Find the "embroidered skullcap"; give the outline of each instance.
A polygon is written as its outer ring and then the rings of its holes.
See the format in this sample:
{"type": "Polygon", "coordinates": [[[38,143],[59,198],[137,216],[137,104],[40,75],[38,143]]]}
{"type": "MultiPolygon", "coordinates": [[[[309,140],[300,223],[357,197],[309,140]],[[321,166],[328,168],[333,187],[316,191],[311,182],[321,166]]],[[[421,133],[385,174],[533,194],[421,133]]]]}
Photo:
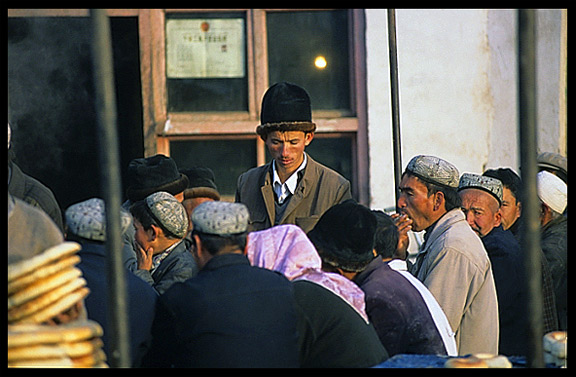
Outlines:
{"type": "MultiPolygon", "coordinates": [[[[70,232],[78,236],[91,240],[103,242],[106,240],[106,229],[105,202],[99,198],[92,198],[81,202],[74,204],[67,208],[65,212],[66,223],[70,232]]],[[[132,223],[131,217],[126,211],[121,210],[120,214],[121,226],[121,232],[124,233],[132,223]]]]}
{"type": "Polygon", "coordinates": [[[563,213],[567,204],[567,185],[557,176],[547,171],[540,171],[537,176],[537,185],[538,197],[555,212],[559,213],[563,213]]]}
{"type": "Polygon", "coordinates": [[[249,213],[247,208],[244,204],[238,203],[233,203],[221,201],[205,202],[196,207],[192,214],[193,230],[203,233],[224,236],[246,232],[248,227],[249,217],[249,213]]]}
{"type": "Polygon", "coordinates": [[[502,182],[498,179],[491,177],[469,173],[463,173],[460,179],[459,184],[458,191],[469,188],[479,189],[483,190],[487,192],[497,199],[500,205],[502,204],[503,196],[503,187],[502,182]]]}
{"type": "Polygon", "coordinates": [[[167,192],[161,191],[147,196],[145,200],[148,209],[153,217],[160,223],[159,225],[173,235],[179,238],[183,238],[185,236],[188,229],[188,218],[187,213],[184,207],[174,196],[167,192]]]}
{"type": "Polygon", "coordinates": [[[406,167],[406,171],[429,183],[452,188],[457,188],[459,181],[459,171],[454,165],[440,158],[433,156],[419,155],[412,158],[406,167]]]}

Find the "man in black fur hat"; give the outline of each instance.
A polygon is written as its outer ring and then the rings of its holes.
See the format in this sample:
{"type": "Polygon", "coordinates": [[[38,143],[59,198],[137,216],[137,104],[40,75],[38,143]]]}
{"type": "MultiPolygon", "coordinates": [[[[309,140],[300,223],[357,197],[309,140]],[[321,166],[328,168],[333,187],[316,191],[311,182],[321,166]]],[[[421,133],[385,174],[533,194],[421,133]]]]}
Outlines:
{"type": "MultiPolygon", "coordinates": [[[[188,177],[179,171],[173,158],[160,154],[143,158],[136,158],[131,161],[128,166],[128,180],[126,192],[127,200],[121,205],[125,210],[129,211],[132,204],[144,199],[148,196],[156,192],[163,191],[170,193],[181,202],[184,200],[184,190],[188,187],[189,181],[188,177]]],[[[130,228],[123,236],[124,247],[123,248],[123,255],[124,265],[131,271],[136,271],[137,267],[136,255],[137,249],[134,245],[134,231],[130,228]]]]}
{"type": "Polygon", "coordinates": [[[316,126],[311,119],[311,107],[309,95],[302,87],[286,82],[281,82],[271,86],[265,94],[262,101],[261,122],[256,131],[266,145],[273,160],[267,164],[252,169],[242,174],[238,179],[236,194],[236,201],[245,204],[250,212],[251,230],[260,230],[281,224],[294,224],[299,226],[306,232],[312,229],[322,214],[334,205],[351,198],[350,182],[336,172],[315,161],[303,151],[312,142],[316,126]]]}

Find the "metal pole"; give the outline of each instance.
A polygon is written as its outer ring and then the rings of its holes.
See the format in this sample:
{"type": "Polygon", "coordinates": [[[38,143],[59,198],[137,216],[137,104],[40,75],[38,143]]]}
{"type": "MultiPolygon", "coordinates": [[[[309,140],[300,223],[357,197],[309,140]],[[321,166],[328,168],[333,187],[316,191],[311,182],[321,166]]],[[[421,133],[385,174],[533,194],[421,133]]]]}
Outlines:
{"type": "Polygon", "coordinates": [[[106,241],[108,296],[107,304],[108,308],[109,338],[111,354],[107,356],[111,367],[131,367],[128,331],[126,289],[124,270],[121,251],[123,246],[121,235],[120,211],[121,207],[121,185],[119,163],[119,154],[116,119],[116,102],[110,28],[109,20],[105,10],[101,9],[91,9],[91,14],[93,38],[92,45],[93,70],[96,98],[96,110],[98,121],[99,156],[101,169],[101,186],[106,206],[106,241]]]}
{"type": "Polygon", "coordinates": [[[543,338],[543,306],[540,255],[540,223],[539,218],[540,202],[537,195],[537,173],[538,169],[536,160],[537,148],[536,115],[537,111],[536,94],[536,15],[534,10],[518,10],[518,53],[519,75],[518,87],[519,107],[519,125],[521,174],[523,189],[522,207],[523,227],[521,244],[525,257],[524,265],[526,274],[528,295],[528,314],[529,320],[527,366],[535,368],[544,367],[542,338],[543,338]]]}
{"type": "Polygon", "coordinates": [[[398,203],[399,195],[399,186],[402,172],[401,151],[400,121],[399,100],[398,74],[397,51],[396,30],[395,11],[394,9],[388,9],[387,13],[388,17],[388,30],[389,50],[391,91],[393,144],[394,171],[395,185],[395,195],[396,203],[398,203]]]}

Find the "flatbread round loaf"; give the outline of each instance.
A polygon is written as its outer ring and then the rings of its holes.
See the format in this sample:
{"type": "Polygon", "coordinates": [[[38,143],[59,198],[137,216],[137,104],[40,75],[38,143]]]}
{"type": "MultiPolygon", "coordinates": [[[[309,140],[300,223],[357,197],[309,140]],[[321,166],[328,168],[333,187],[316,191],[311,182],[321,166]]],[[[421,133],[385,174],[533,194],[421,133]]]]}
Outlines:
{"type": "Polygon", "coordinates": [[[75,366],[70,358],[66,356],[61,357],[42,359],[34,359],[16,360],[8,363],[8,368],[51,368],[49,367],[58,368],[71,368],[75,366]]]}
{"type": "Polygon", "coordinates": [[[8,310],[9,310],[54,289],[55,288],[64,284],[81,276],[82,274],[81,270],[75,267],[71,267],[63,271],[58,272],[46,278],[39,280],[8,297],[8,310]]]}
{"type": "Polygon", "coordinates": [[[36,360],[46,359],[63,358],[68,356],[65,349],[58,344],[40,344],[36,345],[17,347],[8,348],[8,362],[11,362],[19,360],[23,360],[38,359],[36,360]]]}
{"type": "Polygon", "coordinates": [[[10,295],[38,280],[43,279],[58,272],[66,269],[79,263],[81,259],[79,255],[72,255],[55,261],[39,268],[27,274],[21,276],[13,280],[8,282],[8,295],[10,295]]]}
{"type": "Polygon", "coordinates": [[[94,339],[84,341],[69,343],[62,343],[60,344],[64,349],[67,355],[72,358],[76,358],[90,355],[94,353],[102,348],[103,344],[102,340],[99,338],[92,338],[94,339]]]}
{"type": "Polygon", "coordinates": [[[92,355],[93,364],[104,361],[98,352],[102,349],[103,343],[100,338],[94,338],[90,340],[71,343],[47,344],[32,345],[8,348],[8,362],[13,362],[27,360],[59,359],[66,358],[78,358],[77,363],[86,363],[92,355]]]}
{"type": "Polygon", "coordinates": [[[18,323],[42,323],[67,310],[75,304],[85,298],[90,292],[87,287],[83,287],[73,292],[70,293],[54,303],[30,315],[19,320],[18,323]]]}
{"type": "Polygon", "coordinates": [[[30,315],[54,303],[74,291],[82,287],[86,286],[86,280],[80,277],[78,277],[44,294],[21,305],[8,310],[8,324],[30,315]]]}
{"type": "Polygon", "coordinates": [[[74,254],[82,248],[79,243],[67,241],[47,249],[43,252],[31,258],[15,263],[8,265],[8,282],[9,282],[21,276],[31,272],[41,266],[62,258],[74,254]]]}
{"type": "Polygon", "coordinates": [[[76,367],[91,367],[103,363],[107,360],[106,355],[102,349],[98,349],[94,351],[94,352],[84,356],[76,357],[71,357],[72,364],[76,367]]]}
{"type": "Polygon", "coordinates": [[[99,323],[92,320],[81,320],[65,324],[56,326],[37,324],[17,324],[8,326],[8,347],[18,347],[28,345],[56,343],[69,343],[91,339],[97,337],[103,336],[103,330],[99,323]]]}

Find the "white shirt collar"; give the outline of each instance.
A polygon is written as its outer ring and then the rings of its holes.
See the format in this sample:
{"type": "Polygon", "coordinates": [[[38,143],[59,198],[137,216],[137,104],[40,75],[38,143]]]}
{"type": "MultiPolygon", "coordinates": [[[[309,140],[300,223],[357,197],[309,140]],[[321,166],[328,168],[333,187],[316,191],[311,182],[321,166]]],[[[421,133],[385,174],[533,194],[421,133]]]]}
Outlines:
{"type": "Polygon", "coordinates": [[[407,271],[407,263],[405,260],[397,259],[393,259],[387,262],[390,267],[394,270],[399,271],[407,271]]]}
{"type": "Polygon", "coordinates": [[[289,194],[294,194],[298,183],[298,173],[306,167],[307,161],[307,156],[305,152],[303,161],[296,171],[282,184],[276,169],[276,164],[273,160],[273,187],[278,199],[279,204],[282,204],[289,194]]]}

